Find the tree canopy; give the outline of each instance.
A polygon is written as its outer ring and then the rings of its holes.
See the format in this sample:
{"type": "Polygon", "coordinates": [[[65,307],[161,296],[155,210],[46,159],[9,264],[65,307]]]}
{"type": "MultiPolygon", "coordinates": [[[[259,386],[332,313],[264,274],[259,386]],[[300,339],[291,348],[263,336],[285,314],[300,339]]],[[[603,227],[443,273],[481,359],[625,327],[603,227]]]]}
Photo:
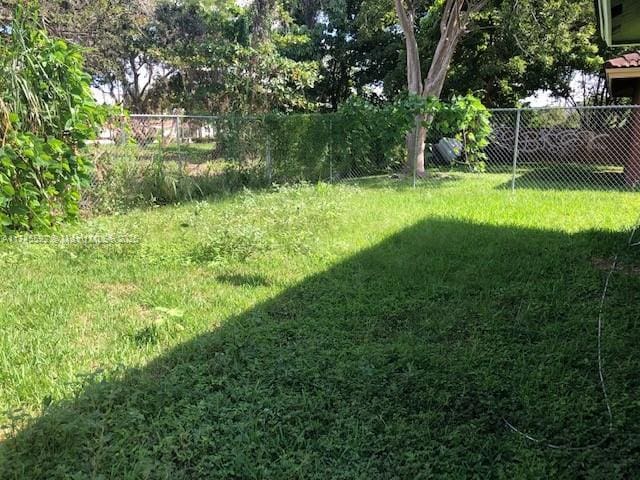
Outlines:
{"type": "MultiPolygon", "coordinates": [[[[170,111],[177,108],[199,113],[334,110],[353,94],[375,101],[391,101],[407,90],[406,57],[403,33],[391,0],[256,0],[244,2],[228,0],[41,0],[41,11],[49,33],[80,45],[85,50],[86,64],[95,85],[111,95],[133,112],[170,111]]],[[[590,0],[517,0],[488,0],[466,29],[454,53],[441,94],[445,97],[475,93],[487,106],[513,106],[541,88],[565,99],[571,95],[572,80],[576,74],[599,75],[606,50],[596,32],[593,4],[590,0]]],[[[438,19],[444,0],[414,0],[406,4],[415,12],[415,32],[422,71],[427,72],[439,38],[438,19]]]]}

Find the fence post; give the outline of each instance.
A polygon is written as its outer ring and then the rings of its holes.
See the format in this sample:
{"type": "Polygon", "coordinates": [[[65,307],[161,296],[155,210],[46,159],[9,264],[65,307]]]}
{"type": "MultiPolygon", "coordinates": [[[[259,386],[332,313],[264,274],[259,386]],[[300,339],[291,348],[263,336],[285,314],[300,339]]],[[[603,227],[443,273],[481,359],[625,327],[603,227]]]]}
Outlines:
{"type": "Polygon", "coordinates": [[[182,125],[181,117],[178,113],[178,115],[176,115],[176,133],[177,151],[178,163],[181,169],[183,168],[182,162],[181,141],[182,131],[181,133],[182,125]]]}
{"type": "Polygon", "coordinates": [[[333,122],[331,116],[329,119],[329,140],[328,144],[329,162],[329,182],[333,185],[333,154],[334,150],[333,145],[334,140],[333,137],[333,122]]]}
{"type": "Polygon", "coordinates": [[[412,166],[413,174],[412,185],[414,189],[416,188],[417,166],[418,155],[418,151],[420,144],[420,134],[421,120],[420,116],[416,116],[415,123],[415,129],[414,133],[415,133],[413,153],[412,166]]]}
{"type": "Polygon", "coordinates": [[[272,154],[271,150],[270,139],[268,135],[267,134],[266,145],[266,171],[268,183],[270,186],[272,183],[272,154]]]}
{"type": "Polygon", "coordinates": [[[521,120],[521,109],[518,107],[516,117],[516,127],[514,145],[513,161],[512,182],[512,192],[516,191],[515,190],[516,174],[518,155],[519,143],[519,139],[521,120]]]}
{"type": "Polygon", "coordinates": [[[123,113],[121,116],[121,135],[120,142],[121,146],[123,146],[127,144],[126,124],[126,117],[123,113]]]}
{"type": "MultiPolygon", "coordinates": [[[[413,175],[412,186],[415,190],[416,186],[417,166],[417,151],[415,151],[413,161],[413,175]]],[[[416,140],[416,144],[418,143],[416,140]]]]}
{"type": "Polygon", "coordinates": [[[177,115],[176,118],[176,140],[178,152],[180,151],[181,137],[181,119],[179,115],[177,115]]]}

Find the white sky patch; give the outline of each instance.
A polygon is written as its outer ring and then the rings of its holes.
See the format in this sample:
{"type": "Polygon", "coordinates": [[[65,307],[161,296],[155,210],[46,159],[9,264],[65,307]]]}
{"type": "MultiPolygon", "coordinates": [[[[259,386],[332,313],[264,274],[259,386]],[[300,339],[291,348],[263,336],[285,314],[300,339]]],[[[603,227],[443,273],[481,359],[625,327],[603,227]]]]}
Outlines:
{"type": "Polygon", "coordinates": [[[562,104],[562,99],[554,98],[549,91],[545,90],[538,90],[537,92],[530,96],[524,99],[523,101],[533,107],[557,106],[562,104]]]}
{"type": "Polygon", "coordinates": [[[539,90],[522,101],[529,102],[530,106],[535,107],[558,106],[573,106],[574,102],[579,105],[584,103],[585,99],[585,81],[586,83],[587,91],[595,86],[598,80],[598,76],[592,75],[584,76],[580,73],[575,73],[570,84],[571,94],[571,100],[563,98],[554,97],[549,90],[539,90]]]}
{"type": "Polygon", "coordinates": [[[98,104],[115,105],[117,102],[115,98],[110,94],[96,87],[91,87],[91,91],[95,100],[98,104]]]}

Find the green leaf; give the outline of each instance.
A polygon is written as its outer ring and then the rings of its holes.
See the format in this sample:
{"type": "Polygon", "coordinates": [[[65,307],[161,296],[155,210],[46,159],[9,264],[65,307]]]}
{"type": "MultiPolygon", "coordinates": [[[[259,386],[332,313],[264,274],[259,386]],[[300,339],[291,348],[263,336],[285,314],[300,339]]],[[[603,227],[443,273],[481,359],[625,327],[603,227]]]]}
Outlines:
{"type": "Polygon", "coordinates": [[[2,190],[7,196],[11,197],[15,196],[15,192],[16,194],[14,187],[10,184],[6,184],[2,185],[2,190]]]}

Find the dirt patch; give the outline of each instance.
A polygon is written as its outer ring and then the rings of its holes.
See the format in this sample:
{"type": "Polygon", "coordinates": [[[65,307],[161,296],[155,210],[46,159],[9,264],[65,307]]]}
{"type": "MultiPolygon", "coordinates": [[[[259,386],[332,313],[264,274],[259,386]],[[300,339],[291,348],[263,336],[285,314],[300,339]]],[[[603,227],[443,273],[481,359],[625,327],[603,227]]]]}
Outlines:
{"type": "Polygon", "coordinates": [[[120,298],[128,296],[136,292],[138,288],[136,285],[129,283],[101,283],[93,285],[92,289],[97,292],[106,293],[109,297],[120,298]]]}
{"type": "MultiPolygon", "coordinates": [[[[633,276],[640,276],[640,265],[634,264],[626,264],[618,260],[615,271],[626,275],[633,276]]],[[[610,258],[602,258],[594,257],[591,261],[593,267],[598,270],[604,272],[608,272],[612,270],[614,260],[610,258]]]]}
{"type": "Polygon", "coordinates": [[[203,163],[188,163],[184,164],[185,171],[188,176],[193,177],[215,177],[220,176],[224,174],[224,169],[222,164],[217,164],[210,162],[205,162],[203,163]]]}
{"type": "Polygon", "coordinates": [[[139,305],[139,304],[127,309],[127,314],[132,318],[139,319],[143,323],[145,323],[149,320],[156,320],[157,314],[151,308],[145,305],[139,305]]]}

